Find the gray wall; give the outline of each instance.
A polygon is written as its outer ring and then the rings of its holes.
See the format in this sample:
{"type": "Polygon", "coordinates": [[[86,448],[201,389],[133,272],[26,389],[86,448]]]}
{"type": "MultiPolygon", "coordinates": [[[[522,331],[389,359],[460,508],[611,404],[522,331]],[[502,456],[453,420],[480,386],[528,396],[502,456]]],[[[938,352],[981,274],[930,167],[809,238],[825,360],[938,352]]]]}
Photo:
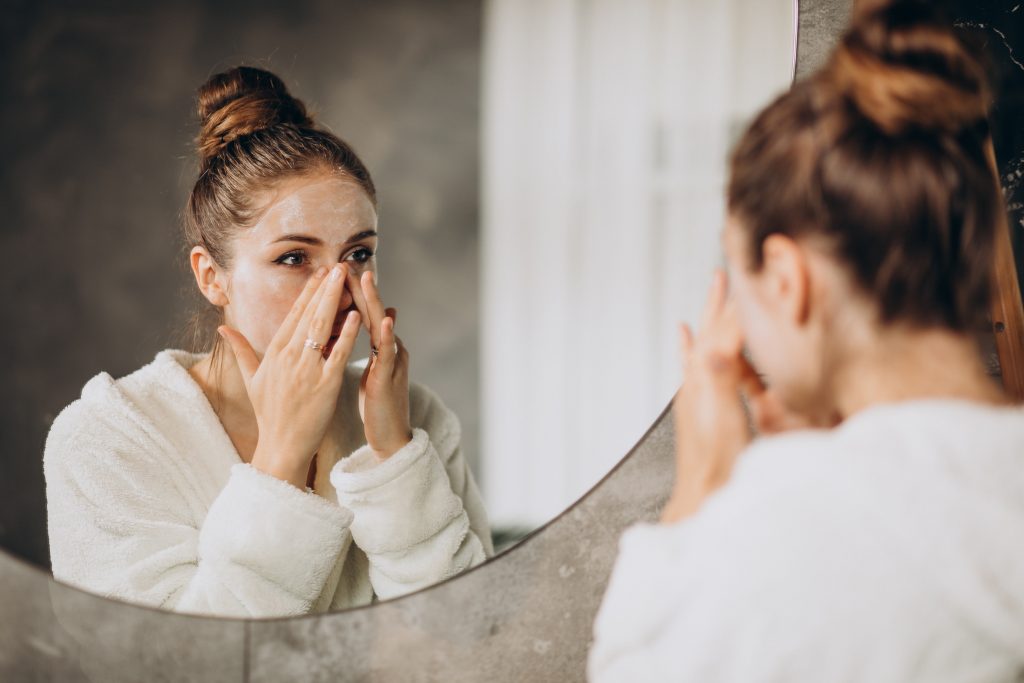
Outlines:
{"type": "Polygon", "coordinates": [[[331,129],[354,145],[373,172],[381,197],[381,280],[386,302],[399,308],[399,331],[411,349],[413,378],[434,388],[462,419],[466,452],[474,463],[478,443],[477,384],[478,112],[481,6],[473,0],[294,1],[286,3],[191,0],[177,3],[89,2],[5,2],[0,31],[1,121],[0,205],[4,211],[0,240],[5,261],[0,273],[2,336],[0,365],[6,393],[0,421],[0,546],[48,567],[41,451],[50,422],[61,408],[77,397],[85,380],[102,370],[120,377],[147,362],[162,348],[186,344],[181,333],[198,302],[181,245],[178,219],[196,172],[190,144],[196,130],[192,106],[195,90],[210,74],[242,62],[274,69],[331,129]]]}

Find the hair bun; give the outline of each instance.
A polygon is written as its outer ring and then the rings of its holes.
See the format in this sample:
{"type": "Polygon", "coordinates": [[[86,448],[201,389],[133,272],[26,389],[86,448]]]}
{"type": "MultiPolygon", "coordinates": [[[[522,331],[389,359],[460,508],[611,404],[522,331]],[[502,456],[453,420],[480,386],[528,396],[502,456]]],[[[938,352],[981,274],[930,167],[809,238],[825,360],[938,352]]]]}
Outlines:
{"type": "Polygon", "coordinates": [[[954,133],[987,118],[989,98],[983,65],[960,40],[949,25],[925,2],[918,0],[860,0],[855,10],[851,26],[833,55],[825,76],[866,117],[887,134],[898,135],[912,129],[954,133]]]}
{"type": "Polygon", "coordinates": [[[252,67],[240,66],[212,76],[199,90],[197,108],[201,126],[197,142],[197,149],[204,167],[234,139],[281,124],[292,124],[299,127],[313,127],[314,123],[302,102],[291,96],[282,80],[270,72],[252,67]]]}

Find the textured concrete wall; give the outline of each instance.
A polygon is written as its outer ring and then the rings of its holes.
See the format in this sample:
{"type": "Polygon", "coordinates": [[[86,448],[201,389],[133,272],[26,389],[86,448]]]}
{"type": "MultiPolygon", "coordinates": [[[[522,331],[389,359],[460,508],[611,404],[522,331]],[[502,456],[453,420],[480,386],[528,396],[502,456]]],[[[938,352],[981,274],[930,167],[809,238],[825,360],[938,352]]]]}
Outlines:
{"type": "Polygon", "coordinates": [[[386,300],[400,309],[399,330],[411,349],[413,378],[432,386],[463,420],[466,453],[474,461],[478,440],[477,297],[478,115],[481,3],[471,0],[294,1],[289,3],[233,0],[164,2],[5,2],[0,27],[0,122],[0,204],[4,211],[0,234],[5,261],[0,270],[0,370],[6,395],[0,415],[0,445],[4,473],[0,480],[0,546],[48,567],[41,451],[54,414],[78,395],[85,380],[103,369],[118,377],[149,361],[160,348],[182,345],[181,332],[197,300],[179,240],[178,217],[196,174],[190,142],[196,131],[192,105],[195,90],[211,73],[243,62],[275,69],[327,126],[356,146],[376,178],[381,200],[381,280],[386,300]]]}

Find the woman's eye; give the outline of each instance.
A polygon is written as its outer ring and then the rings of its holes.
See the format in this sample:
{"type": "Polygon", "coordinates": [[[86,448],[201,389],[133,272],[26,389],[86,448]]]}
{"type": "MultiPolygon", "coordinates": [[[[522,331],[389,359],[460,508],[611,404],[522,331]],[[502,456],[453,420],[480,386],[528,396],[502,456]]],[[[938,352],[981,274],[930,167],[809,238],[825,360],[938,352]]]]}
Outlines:
{"type": "Polygon", "coordinates": [[[374,256],[373,251],[367,248],[361,248],[352,252],[347,258],[358,263],[364,263],[370,260],[374,256]]]}
{"type": "Polygon", "coordinates": [[[303,265],[305,262],[305,254],[300,251],[296,251],[287,253],[278,258],[275,262],[284,265],[293,267],[303,265]]]}

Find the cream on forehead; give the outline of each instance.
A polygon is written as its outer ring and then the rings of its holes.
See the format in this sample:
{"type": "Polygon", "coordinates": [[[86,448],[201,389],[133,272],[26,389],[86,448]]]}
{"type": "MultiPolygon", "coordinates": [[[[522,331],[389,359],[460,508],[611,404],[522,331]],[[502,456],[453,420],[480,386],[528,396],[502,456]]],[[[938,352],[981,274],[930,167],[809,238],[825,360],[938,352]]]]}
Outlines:
{"type": "Polygon", "coordinates": [[[295,188],[287,190],[280,198],[275,200],[259,221],[252,228],[250,234],[257,239],[271,239],[280,234],[299,233],[314,234],[329,242],[341,242],[356,232],[377,227],[377,216],[372,204],[363,189],[356,183],[350,180],[337,178],[328,178],[304,183],[295,188]]]}

